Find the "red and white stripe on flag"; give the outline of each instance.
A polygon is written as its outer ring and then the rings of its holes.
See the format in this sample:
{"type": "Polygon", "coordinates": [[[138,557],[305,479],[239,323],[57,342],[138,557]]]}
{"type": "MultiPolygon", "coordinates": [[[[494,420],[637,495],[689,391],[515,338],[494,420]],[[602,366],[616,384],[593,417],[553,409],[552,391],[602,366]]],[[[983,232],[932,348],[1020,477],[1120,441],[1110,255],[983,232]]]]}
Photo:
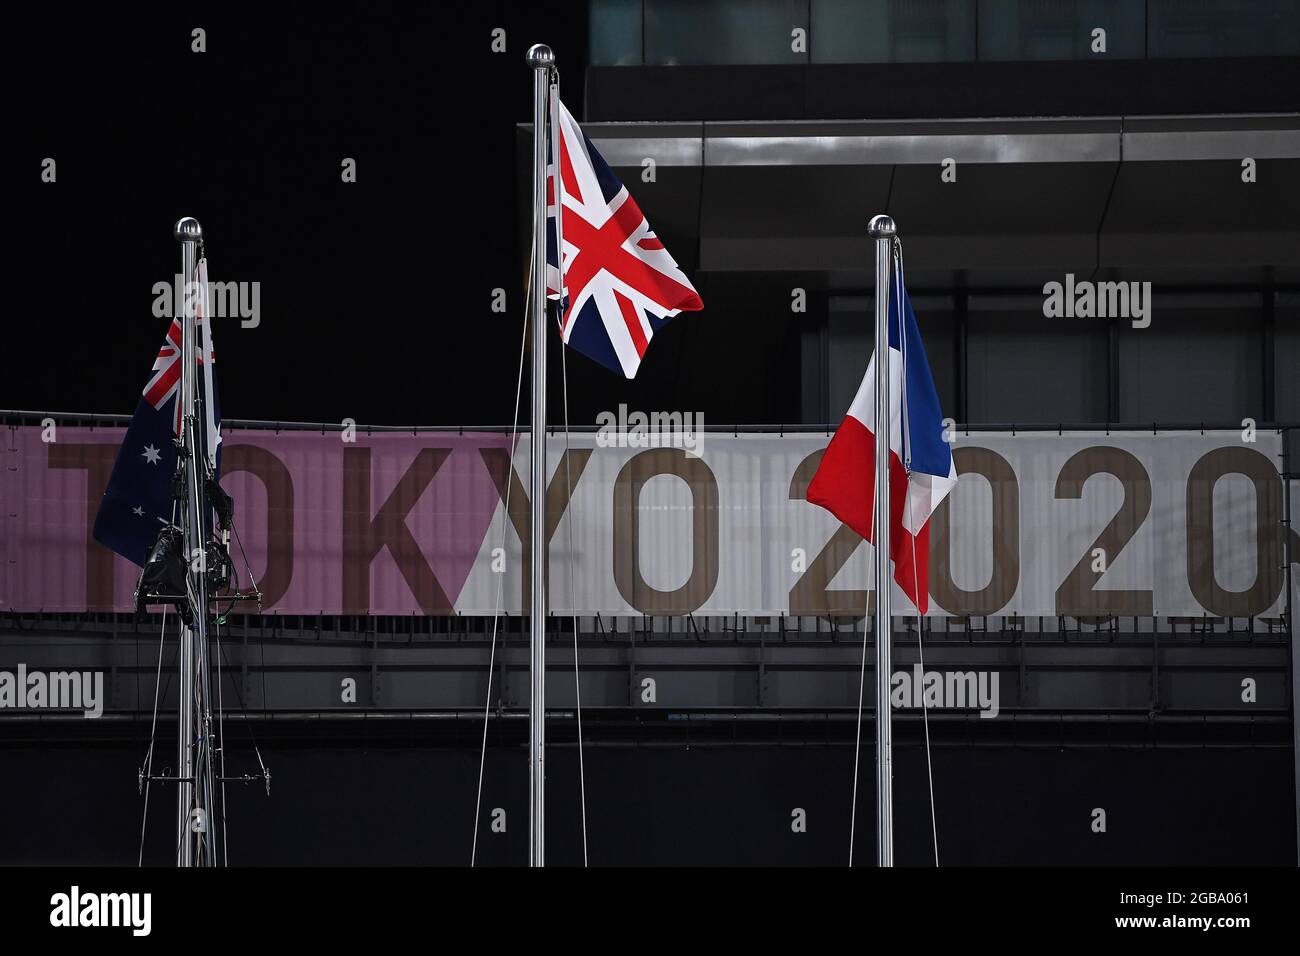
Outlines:
{"type": "MultiPolygon", "coordinates": [[[[891,346],[890,377],[890,556],[894,566],[894,579],[922,615],[928,611],[929,551],[929,520],[934,511],[957,483],[956,464],[952,464],[948,475],[936,476],[913,470],[910,475],[904,466],[902,415],[902,352],[891,346]]],[[[876,416],[875,391],[876,360],[873,355],[855,398],[826,451],[807,492],[807,501],[824,507],[869,542],[874,543],[874,494],[876,467],[874,424],[876,416]]]]}

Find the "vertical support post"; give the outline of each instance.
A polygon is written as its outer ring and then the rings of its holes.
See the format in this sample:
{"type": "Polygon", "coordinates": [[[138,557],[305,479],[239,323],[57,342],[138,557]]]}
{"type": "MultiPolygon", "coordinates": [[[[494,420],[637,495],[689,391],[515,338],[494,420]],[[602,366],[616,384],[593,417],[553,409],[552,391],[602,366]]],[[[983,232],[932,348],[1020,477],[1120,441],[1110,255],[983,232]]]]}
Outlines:
{"type": "Polygon", "coordinates": [[[1107,374],[1106,419],[1107,423],[1120,421],[1122,417],[1120,405],[1119,356],[1119,328],[1118,321],[1114,316],[1107,320],[1108,349],[1107,354],[1107,374]]]}
{"type": "Polygon", "coordinates": [[[969,294],[964,287],[955,292],[954,303],[956,323],[955,346],[956,384],[955,409],[957,423],[966,423],[970,421],[968,397],[968,328],[969,294]]]}
{"type": "MultiPolygon", "coordinates": [[[[1283,519],[1281,531],[1283,539],[1284,581],[1286,603],[1283,612],[1287,619],[1288,629],[1288,655],[1292,717],[1295,814],[1296,823],[1300,828],[1300,655],[1297,651],[1297,642],[1300,638],[1300,606],[1292,568],[1299,558],[1293,550],[1300,539],[1291,505],[1292,485],[1297,476],[1291,457],[1291,447],[1296,428],[1282,429],[1283,519]]],[[[1297,833],[1297,863],[1300,864],[1300,829],[1297,833]]]]}
{"type": "Polygon", "coordinates": [[[876,262],[875,299],[875,453],[874,526],[875,536],[874,557],[876,668],[876,773],[877,795],[877,862],[880,867],[893,867],[892,766],[892,734],[889,690],[892,671],[892,647],[889,474],[891,419],[889,316],[891,257],[896,224],[888,215],[876,215],[869,223],[869,234],[875,240],[876,262]]]}
{"type": "Polygon", "coordinates": [[[531,526],[530,530],[531,564],[529,747],[530,817],[529,866],[544,867],[545,780],[544,773],[545,721],[546,526],[545,519],[546,477],[546,352],[549,332],[546,314],[546,136],[550,72],[555,63],[551,48],[539,43],[528,50],[527,61],[534,71],[534,132],[532,196],[533,208],[533,239],[531,281],[532,410],[530,439],[531,463],[531,526]]]}
{"type": "Polygon", "coordinates": [[[197,248],[202,236],[200,223],[190,217],[177,221],[172,232],[182,246],[182,300],[180,304],[181,342],[180,370],[181,467],[184,475],[185,493],[181,514],[192,625],[182,627],[180,634],[178,715],[177,866],[214,863],[210,850],[211,820],[202,816],[210,810],[210,716],[208,712],[207,603],[205,562],[194,560],[204,553],[206,543],[203,474],[204,449],[197,436],[204,425],[196,413],[198,402],[197,378],[199,341],[195,303],[197,248]],[[203,820],[201,831],[192,830],[196,809],[203,820]]]}
{"type": "Polygon", "coordinates": [[[1275,309],[1276,301],[1274,269],[1268,266],[1262,291],[1261,356],[1262,421],[1273,423],[1277,421],[1276,410],[1275,361],[1276,321],[1275,309]]]}

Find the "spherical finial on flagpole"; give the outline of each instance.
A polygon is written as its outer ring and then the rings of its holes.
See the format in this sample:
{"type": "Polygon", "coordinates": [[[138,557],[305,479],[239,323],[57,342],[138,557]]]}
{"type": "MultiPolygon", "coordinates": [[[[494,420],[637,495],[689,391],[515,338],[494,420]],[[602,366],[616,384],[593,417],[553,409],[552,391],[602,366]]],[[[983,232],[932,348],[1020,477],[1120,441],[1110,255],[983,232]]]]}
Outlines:
{"type": "Polygon", "coordinates": [[[894,236],[896,231],[894,220],[889,215],[881,214],[873,217],[870,221],[868,229],[870,236],[875,239],[885,238],[894,236]]]}
{"type": "Polygon", "coordinates": [[[198,221],[191,217],[184,217],[177,221],[174,226],[173,233],[176,240],[182,242],[197,241],[202,238],[202,229],[198,221]]]}
{"type": "Polygon", "coordinates": [[[544,44],[535,44],[527,51],[527,61],[530,67],[537,69],[554,67],[555,57],[550,47],[544,44]]]}

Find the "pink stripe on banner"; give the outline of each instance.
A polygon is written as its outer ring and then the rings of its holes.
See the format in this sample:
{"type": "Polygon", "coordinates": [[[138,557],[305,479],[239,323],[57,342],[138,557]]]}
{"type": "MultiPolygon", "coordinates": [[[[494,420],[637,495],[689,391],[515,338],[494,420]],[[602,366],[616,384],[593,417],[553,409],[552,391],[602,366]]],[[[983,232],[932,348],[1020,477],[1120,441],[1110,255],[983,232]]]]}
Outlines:
{"type": "MultiPolygon", "coordinates": [[[[355,443],[345,443],[338,432],[325,433],[237,430],[224,434],[222,484],[234,497],[236,525],[253,572],[266,596],[266,610],[282,613],[448,614],[472,569],[500,500],[488,462],[502,467],[510,436],[496,433],[398,435],[357,433],[355,443]]],[[[54,443],[44,443],[40,427],[0,429],[0,532],[0,608],[25,611],[130,610],[139,568],[94,542],[89,531],[125,429],[59,428],[54,443]]],[[[231,546],[241,585],[248,581],[239,547],[231,546]]]]}

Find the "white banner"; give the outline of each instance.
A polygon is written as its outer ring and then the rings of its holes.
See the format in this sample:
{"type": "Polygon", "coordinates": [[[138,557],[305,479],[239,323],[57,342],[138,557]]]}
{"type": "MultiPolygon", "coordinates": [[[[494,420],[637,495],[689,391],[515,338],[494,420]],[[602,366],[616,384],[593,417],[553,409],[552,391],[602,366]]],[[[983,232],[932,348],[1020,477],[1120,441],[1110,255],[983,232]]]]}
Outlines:
{"type": "MultiPolygon", "coordinates": [[[[931,615],[1236,616],[1280,614],[1284,579],[1279,434],[1229,432],[1146,433],[1054,432],[957,434],[954,446],[960,484],[931,521],[931,615]]],[[[705,433],[695,455],[679,447],[602,447],[594,434],[573,435],[567,460],[562,436],[549,441],[550,608],[557,614],[860,615],[868,609],[871,547],[802,495],[829,438],[824,434],[705,433]]],[[[499,507],[454,607],[459,614],[491,614],[498,604],[517,614],[524,596],[520,531],[527,532],[527,440],[516,451],[510,523],[499,507]]],[[[894,608],[911,608],[896,587],[894,608]]]]}

